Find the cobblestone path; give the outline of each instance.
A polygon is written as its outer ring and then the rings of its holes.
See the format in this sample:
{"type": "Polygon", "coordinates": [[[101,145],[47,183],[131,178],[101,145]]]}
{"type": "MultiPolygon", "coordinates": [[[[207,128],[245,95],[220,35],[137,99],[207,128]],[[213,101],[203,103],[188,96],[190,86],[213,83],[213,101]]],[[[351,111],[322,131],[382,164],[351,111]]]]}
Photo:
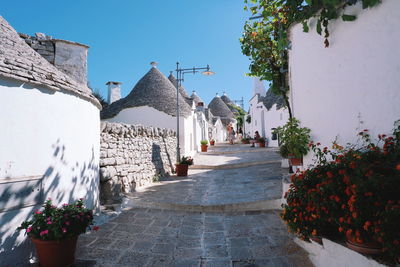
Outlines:
{"type": "Polygon", "coordinates": [[[195,159],[196,166],[189,171],[189,176],[182,179],[174,177],[141,190],[130,196],[132,208],[125,210],[116,218],[101,226],[100,231],[80,236],[77,252],[77,266],[235,266],[312,266],[305,252],[293,242],[279,216],[279,211],[275,210],[281,195],[281,170],[276,153],[269,149],[251,149],[247,146],[235,145],[233,146],[217,146],[208,153],[198,155],[195,159]]]}

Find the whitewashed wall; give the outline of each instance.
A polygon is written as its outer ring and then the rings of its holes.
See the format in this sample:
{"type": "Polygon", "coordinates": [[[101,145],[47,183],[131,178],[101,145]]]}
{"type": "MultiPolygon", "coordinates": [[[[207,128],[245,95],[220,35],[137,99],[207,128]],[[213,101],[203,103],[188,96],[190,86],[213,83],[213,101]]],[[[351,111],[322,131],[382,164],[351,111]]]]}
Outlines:
{"type": "MultiPolygon", "coordinates": [[[[176,117],[172,116],[148,106],[144,106],[140,107],[136,107],[128,108],[124,109],[120,112],[114,117],[105,121],[122,123],[131,124],[135,125],[138,124],[146,126],[151,126],[176,130],[177,121],[176,117]]],[[[187,155],[193,156],[196,150],[194,140],[194,121],[195,119],[193,114],[185,118],[182,115],[180,118],[180,139],[181,155],[187,155]]]]}
{"type": "Polygon", "coordinates": [[[17,266],[22,260],[26,263],[32,248],[22,233],[17,233],[16,228],[36,209],[41,206],[16,207],[42,203],[43,199],[52,198],[55,204],[67,203],[81,198],[85,199],[86,205],[90,208],[96,208],[98,204],[99,137],[100,139],[99,109],[89,102],[71,94],[54,91],[0,78],[0,93],[2,101],[0,108],[0,124],[3,128],[0,132],[0,193],[1,197],[0,208],[0,266],[6,266],[10,263],[17,266]],[[17,197],[27,187],[21,187],[16,191],[17,180],[22,184],[27,183],[34,178],[41,180],[41,186],[42,198],[31,199],[17,197]],[[4,197],[6,193],[11,193],[11,197],[4,197]]]}
{"type": "Polygon", "coordinates": [[[272,132],[271,128],[276,128],[280,126],[282,126],[288,121],[289,115],[287,108],[284,108],[276,109],[276,104],[275,104],[269,109],[271,110],[267,110],[264,106],[265,115],[264,117],[265,121],[265,125],[266,129],[265,128],[266,137],[268,140],[268,146],[271,147],[278,147],[278,140],[272,140],[272,132]]]}
{"type": "MultiPolygon", "coordinates": [[[[303,33],[301,25],[294,26],[291,31],[292,49],[289,55],[291,98],[295,117],[299,118],[303,126],[311,127],[313,140],[320,141],[324,145],[329,145],[337,136],[339,143],[356,142],[356,133],[360,130],[367,128],[375,136],[381,133],[387,133],[391,131],[394,121],[400,118],[400,30],[400,0],[386,0],[372,9],[361,10],[360,5],[345,12],[348,14],[358,14],[356,20],[352,22],[334,21],[330,27],[330,48],[324,48],[323,38],[310,29],[310,33],[303,33]],[[361,126],[359,120],[364,122],[361,126]]],[[[305,164],[310,163],[310,156],[305,159],[305,164]]]]}

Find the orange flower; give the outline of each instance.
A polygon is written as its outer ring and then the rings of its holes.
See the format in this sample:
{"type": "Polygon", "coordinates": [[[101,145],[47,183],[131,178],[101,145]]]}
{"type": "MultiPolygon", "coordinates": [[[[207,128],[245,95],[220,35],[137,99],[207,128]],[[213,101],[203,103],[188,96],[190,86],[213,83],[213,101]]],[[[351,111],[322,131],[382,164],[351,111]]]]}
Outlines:
{"type": "Polygon", "coordinates": [[[317,231],[318,230],[314,229],[311,234],[314,236],[316,236],[317,235],[317,231]]]}
{"type": "Polygon", "coordinates": [[[253,32],[250,34],[254,37],[258,36],[257,35],[257,32],[253,32]]]}
{"type": "Polygon", "coordinates": [[[398,165],[397,163],[396,170],[400,171],[400,162],[398,165]]]}
{"type": "Polygon", "coordinates": [[[339,232],[343,232],[344,230],[344,228],[343,227],[339,227],[338,230],[339,232]]]}
{"type": "Polygon", "coordinates": [[[343,223],[344,222],[344,218],[342,217],[340,217],[339,220],[340,223],[343,223]]]}
{"type": "Polygon", "coordinates": [[[353,218],[357,218],[358,217],[357,212],[353,212],[352,215],[353,218]]]}
{"type": "Polygon", "coordinates": [[[370,221],[366,221],[363,227],[365,231],[368,231],[368,229],[371,225],[371,222],[370,221]]]}

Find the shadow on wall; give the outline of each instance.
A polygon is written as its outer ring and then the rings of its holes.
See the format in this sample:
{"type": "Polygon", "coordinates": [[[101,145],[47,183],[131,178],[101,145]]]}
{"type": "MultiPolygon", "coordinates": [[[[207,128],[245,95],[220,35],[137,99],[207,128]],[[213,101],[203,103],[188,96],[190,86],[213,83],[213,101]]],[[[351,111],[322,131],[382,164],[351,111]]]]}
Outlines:
{"type": "Polygon", "coordinates": [[[94,147],[92,147],[91,157],[84,162],[77,162],[70,164],[65,158],[65,153],[66,147],[58,140],[53,146],[53,163],[46,170],[40,180],[40,193],[33,198],[33,204],[27,206],[25,197],[17,197],[26,195],[26,188],[22,188],[15,190],[14,182],[10,179],[0,187],[1,196],[10,195],[15,197],[4,198],[0,197],[0,209],[3,207],[11,207],[6,210],[0,210],[0,266],[18,266],[24,264],[28,264],[34,253],[33,246],[27,237],[21,237],[24,235],[23,231],[18,232],[16,227],[20,226],[21,222],[30,218],[31,214],[37,209],[39,209],[47,198],[51,197],[55,205],[59,205],[66,202],[72,202],[80,198],[85,198],[85,204],[90,208],[97,208],[98,198],[98,163],[95,158],[94,147]],[[65,181],[70,178],[70,182],[65,181]],[[82,188],[87,188],[82,192],[82,188]]]}
{"type": "Polygon", "coordinates": [[[155,143],[153,143],[152,146],[152,163],[154,164],[155,170],[156,171],[155,175],[163,177],[166,175],[166,172],[164,168],[164,164],[162,160],[161,153],[161,149],[159,145],[155,143]]]}

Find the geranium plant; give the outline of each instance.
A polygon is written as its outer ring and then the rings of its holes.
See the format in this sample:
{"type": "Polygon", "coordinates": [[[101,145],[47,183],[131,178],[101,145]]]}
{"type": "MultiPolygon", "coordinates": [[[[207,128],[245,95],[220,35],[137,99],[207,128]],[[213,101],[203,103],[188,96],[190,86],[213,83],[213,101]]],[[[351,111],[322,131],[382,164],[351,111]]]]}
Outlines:
{"type": "Polygon", "coordinates": [[[296,232],[305,239],[315,235],[346,237],[349,242],[382,249],[388,256],[395,257],[400,256],[400,232],[398,228],[400,218],[400,123],[396,122],[392,136],[378,135],[378,142],[373,142],[368,130],[364,130],[359,133],[362,142],[343,148],[334,142],[332,151],[325,147],[321,149],[319,143],[309,145],[316,155],[315,166],[292,176],[292,184],[287,194],[287,203],[281,216],[288,224],[290,229],[296,232]]]}
{"type": "Polygon", "coordinates": [[[275,130],[279,135],[281,148],[280,149],[280,153],[282,157],[286,158],[292,155],[297,158],[301,158],[302,156],[307,154],[309,149],[308,145],[310,141],[310,129],[305,127],[300,127],[300,122],[295,118],[289,118],[288,122],[283,126],[279,127],[275,130]]]}
{"type": "Polygon", "coordinates": [[[24,221],[18,229],[19,230],[25,229],[27,235],[33,238],[43,240],[62,240],[68,238],[77,236],[85,232],[90,229],[97,230],[97,226],[92,227],[93,223],[93,214],[92,210],[85,208],[82,199],[79,200],[71,204],[63,204],[62,207],[57,207],[53,205],[51,199],[48,199],[44,204],[42,210],[37,210],[34,212],[31,220],[24,221]]]}
{"type": "Polygon", "coordinates": [[[189,156],[188,157],[182,156],[182,157],[179,163],[178,164],[193,165],[193,158],[189,156]]]}

